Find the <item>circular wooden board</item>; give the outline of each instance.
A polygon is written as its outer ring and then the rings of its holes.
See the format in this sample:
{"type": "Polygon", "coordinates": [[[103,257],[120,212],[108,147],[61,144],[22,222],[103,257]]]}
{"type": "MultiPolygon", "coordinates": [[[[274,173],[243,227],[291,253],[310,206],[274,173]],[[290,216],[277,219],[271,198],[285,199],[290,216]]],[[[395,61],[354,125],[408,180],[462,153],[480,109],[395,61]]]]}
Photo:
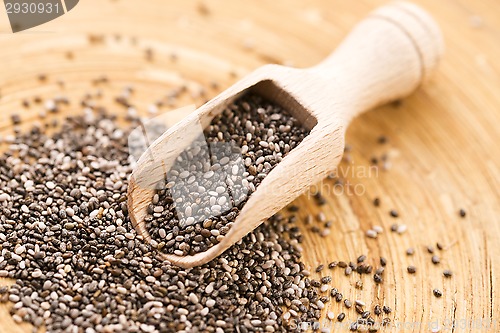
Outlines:
{"type": "MultiPolygon", "coordinates": [[[[398,105],[385,106],[355,119],[348,132],[347,141],[352,148],[349,161],[344,161],[338,171],[344,186],[327,179],[319,185],[328,203],[320,208],[306,195],[294,202],[300,207],[299,218],[322,211],[333,224],[330,235],[322,238],[300,222],[304,230],[304,261],[313,273],[316,266],[336,260],[355,261],[358,255],[366,253],[368,263],[377,266],[380,255],[388,259],[383,283],[376,286],[371,275],[359,277],[356,273],[346,277],[341,269],[325,270],[320,274],[333,276],[332,285],[340,289],[350,300],[361,299],[370,304],[386,304],[394,310],[390,317],[395,327],[387,331],[428,332],[435,323],[444,331],[465,332],[494,332],[500,330],[500,247],[500,156],[498,152],[500,113],[500,20],[500,3],[493,0],[483,1],[463,0],[459,2],[420,0],[420,4],[434,15],[443,28],[447,49],[443,63],[431,82],[398,105]],[[446,249],[439,252],[441,264],[433,265],[425,247],[441,242],[446,249]],[[381,225],[385,231],[376,239],[367,238],[364,233],[375,225],[381,225]],[[389,232],[393,223],[408,225],[405,234],[389,232]],[[405,270],[409,264],[417,266],[417,274],[409,275],[405,270]],[[455,274],[450,280],[443,277],[443,269],[451,269],[455,274]],[[444,296],[438,299],[431,293],[434,288],[442,289],[444,296]],[[415,254],[409,258],[405,252],[408,247],[415,247],[415,254]],[[378,159],[379,169],[370,168],[372,158],[378,159]],[[475,329],[461,329],[459,325],[481,325],[475,329]],[[386,145],[377,142],[382,134],[388,138],[386,145]],[[396,209],[400,216],[392,219],[390,209],[396,209]],[[353,287],[358,280],[363,280],[363,289],[353,287]],[[457,211],[466,209],[466,218],[460,218],[457,211]],[[380,198],[380,208],[372,204],[373,198],[380,198]],[[380,162],[385,154],[387,163],[380,162]]],[[[383,1],[377,0],[251,1],[182,1],[86,0],[58,19],[23,33],[11,34],[4,12],[0,11],[0,64],[0,134],[5,137],[12,131],[10,115],[16,112],[22,117],[24,130],[36,121],[45,104],[32,102],[35,95],[46,101],[62,95],[73,102],[57,115],[48,115],[51,119],[81,112],[79,102],[85,94],[103,92],[102,102],[113,112],[126,112],[113,101],[126,86],[134,87],[133,100],[141,113],[183,85],[188,89],[176,102],[161,109],[166,110],[192,103],[199,105],[253,69],[270,62],[306,67],[315,64],[331,52],[355,23],[383,1]],[[29,109],[21,106],[24,99],[30,102],[29,109]],[[104,76],[109,79],[108,83],[96,82],[104,76]]],[[[15,325],[8,313],[8,305],[0,306],[0,333],[30,332],[28,325],[15,325]]],[[[341,303],[329,302],[327,308],[337,314],[344,309],[341,303]]],[[[351,310],[347,318],[355,319],[351,310]]]]}

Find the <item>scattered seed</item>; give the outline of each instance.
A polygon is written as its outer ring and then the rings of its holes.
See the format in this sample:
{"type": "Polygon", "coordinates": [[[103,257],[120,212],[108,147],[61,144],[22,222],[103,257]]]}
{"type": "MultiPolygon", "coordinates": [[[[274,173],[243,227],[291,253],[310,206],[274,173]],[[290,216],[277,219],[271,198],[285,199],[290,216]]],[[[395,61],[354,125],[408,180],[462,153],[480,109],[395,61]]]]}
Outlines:
{"type": "Polygon", "coordinates": [[[382,267],[385,267],[387,263],[387,262],[386,258],[382,257],[380,257],[380,263],[382,267]]]}
{"type": "Polygon", "coordinates": [[[323,284],[327,284],[331,282],[332,280],[331,276],[324,276],[326,277],[322,277],[320,281],[323,284]]]}
{"type": "Polygon", "coordinates": [[[399,217],[399,214],[396,210],[392,209],[391,211],[390,209],[390,216],[395,218],[399,217]]]}
{"type": "Polygon", "coordinates": [[[398,226],[396,231],[397,231],[398,234],[402,234],[406,232],[407,230],[407,226],[408,225],[402,224],[398,226]]]}

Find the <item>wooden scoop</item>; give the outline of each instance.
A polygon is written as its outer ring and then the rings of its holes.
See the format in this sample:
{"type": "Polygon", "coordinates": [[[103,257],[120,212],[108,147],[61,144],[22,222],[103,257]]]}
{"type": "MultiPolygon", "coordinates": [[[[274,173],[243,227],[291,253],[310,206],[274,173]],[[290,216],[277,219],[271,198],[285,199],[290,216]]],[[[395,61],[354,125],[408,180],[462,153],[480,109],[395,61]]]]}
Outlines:
{"type": "Polygon", "coordinates": [[[430,75],[435,68],[442,54],[443,46],[441,33],[435,21],[418,6],[408,3],[393,3],[375,10],[367,18],[357,25],[335,52],[318,65],[305,69],[290,68],[278,65],[265,65],[238,82],[173,126],[152,144],[139,160],[130,180],[128,194],[128,207],[131,220],[138,233],[149,243],[151,238],[145,226],[144,219],[155,191],[155,184],[162,181],[175,159],[193,140],[187,129],[195,122],[205,127],[234,100],[249,91],[261,95],[285,108],[307,128],[311,130],[309,135],[295,148],[267,175],[254,193],[250,196],[230,230],[222,241],[204,252],[186,256],[180,256],[158,253],[166,260],[176,265],[187,268],[206,263],[219,255],[293,200],[332,171],[340,161],[344,148],[344,137],[347,126],[353,117],[378,105],[407,96],[417,89],[430,75]]]}

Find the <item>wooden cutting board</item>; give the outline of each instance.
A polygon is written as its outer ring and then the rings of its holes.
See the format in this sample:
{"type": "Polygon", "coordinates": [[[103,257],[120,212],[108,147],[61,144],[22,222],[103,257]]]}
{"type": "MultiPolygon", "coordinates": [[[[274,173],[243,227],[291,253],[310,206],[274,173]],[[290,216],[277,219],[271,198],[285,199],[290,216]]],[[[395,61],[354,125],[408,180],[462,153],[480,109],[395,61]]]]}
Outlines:
{"type": "MultiPolygon", "coordinates": [[[[349,129],[347,140],[351,147],[350,160],[344,162],[339,170],[344,187],[328,179],[320,185],[328,203],[320,208],[307,195],[297,200],[300,218],[322,211],[333,224],[330,235],[322,238],[304,226],[304,260],[312,272],[318,264],[338,260],[355,261],[358,255],[367,254],[369,264],[376,264],[380,255],[388,258],[383,284],[375,285],[371,276],[362,276],[363,289],[355,289],[358,274],[347,277],[338,269],[321,273],[332,275],[332,283],[350,299],[389,305],[394,311],[389,317],[401,328],[392,331],[429,332],[428,324],[439,323],[442,332],[451,332],[453,321],[456,325],[455,332],[496,332],[500,330],[500,164],[499,143],[500,104],[500,2],[493,0],[476,1],[472,0],[418,0],[437,20],[443,29],[447,50],[441,66],[431,82],[397,105],[383,107],[357,118],[349,129]],[[438,242],[444,245],[440,265],[433,265],[425,247],[438,242]],[[364,233],[374,225],[381,225],[385,231],[376,239],[367,238],[364,233]],[[407,224],[408,231],[401,235],[389,231],[393,223],[407,224]],[[409,264],[417,266],[417,274],[409,275],[405,270],[409,264]],[[438,299],[431,293],[434,288],[442,289],[444,296],[438,299]],[[444,279],[443,269],[452,269],[454,278],[444,279]],[[372,158],[378,158],[379,169],[370,168],[372,158]],[[415,247],[415,254],[409,258],[405,252],[408,247],[415,247]],[[392,208],[400,212],[397,219],[388,214],[392,208]],[[389,141],[381,145],[377,139],[384,134],[389,141]],[[460,329],[466,324],[474,324],[477,329],[460,329]],[[458,212],[462,207],[468,214],[460,219],[458,212]],[[380,207],[374,207],[372,200],[380,197],[380,207]],[[388,156],[388,163],[379,162],[383,154],[388,156]]],[[[224,1],[220,0],[186,1],[85,0],[61,18],[23,33],[11,34],[5,11],[0,11],[0,64],[0,133],[4,136],[12,131],[10,113],[21,114],[24,129],[37,119],[43,104],[22,108],[22,101],[36,95],[44,99],[66,95],[72,102],[62,113],[48,118],[60,117],[81,111],[78,102],[86,92],[96,93],[100,86],[105,93],[102,102],[112,110],[123,111],[112,100],[125,86],[132,85],[139,112],[145,112],[152,103],[165,98],[174,88],[185,85],[187,89],[175,105],[165,106],[163,111],[194,102],[198,105],[258,66],[271,62],[306,67],[323,59],[358,20],[384,1],[374,0],[328,0],[224,1]],[[103,85],[91,82],[104,75],[110,80],[103,85]],[[44,81],[39,79],[40,74],[47,75],[44,81]]],[[[15,325],[8,312],[9,305],[0,307],[0,333],[30,332],[29,325],[15,325]]],[[[343,306],[332,301],[326,306],[337,315],[343,306]]]]}

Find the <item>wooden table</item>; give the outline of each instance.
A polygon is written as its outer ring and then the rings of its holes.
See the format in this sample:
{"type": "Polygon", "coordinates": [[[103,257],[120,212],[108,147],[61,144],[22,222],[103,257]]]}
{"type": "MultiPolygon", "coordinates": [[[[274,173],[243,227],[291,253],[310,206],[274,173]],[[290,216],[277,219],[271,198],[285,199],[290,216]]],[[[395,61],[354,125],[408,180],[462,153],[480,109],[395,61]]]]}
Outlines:
{"type": "MultiPolygon", "coordinates": [[[[295,203],[303,208],[298,215],[316,214],[322,210],[333,223],[332,233],[325,239],[307,230],[304,239],[304,261],[313,271],[318,264],[338,260],[355,260],[358,255],[366,254],[373,265],[381,255],[388,259],[383,285],[375,285],[371,276],[363,276],[363,290],[354,288],[358,275],[346,277],[340,269],[332,270],[333,283],[349,298],[392,306],[391,321],[402,326],[391,331],[428,332],[427,323],[439,322],[442,332],[500,332],[500,175],[499,132],[500,111],[500,2],[493,0],[417,0],[434,15],[442,27],[447,47],[445,58],[432,81],[398,106],[386,106],[355,119],[348,132],[347,142],[352,146],[351,162],[344,162],[339,170],[346,186],[335,188],[333,179],[321,183],[328,204],[320,208],[304,196],[295,203]],[[434,266],[424,246],[442,243],[446,249],[439,252],[442,262],[434,266]],[[388,155],[387,169],[369,169],[371,158],[388,155]],[[376,239],[368,239],[364,233],[374,225],[380,225],[386,230],[376,239]],[[389,231],[393,223],[406,224],[409,230],[401,235],[389,231]],[[449,328],[453,320],[459,325],[474,322],[482,326],[475,329],[449,328]],[[410,263],[417,267],[416,275],[409,275],[405,269],[410,263]],[[454,273],[453,279],[445,279],[442,272],[449,267],[454,273]],[[445,293],[440,299],[433,296],[434,287],[445,293]],[[415,254],[409,258],[405,252],[408,247],[415,247],[415,254]],[[401,217],[390,218],[390,209],[397,209],[401,217]],[[375,196],[381,199],[380,208],[371,204],[375,196]],[[388,137],[388,144],[377,143],[381,135],[388,137]],[[460,219],[458,212],[462,207],[468,214],[460,219]]],[[[196,101],[198,105],[259,65],[274,62],[303,67],[315,64],[328,54],[355,23],[384,0],[251,1],[137,1],[131,0],[109,1],[85,0],[63,17],[25,33],[10,34],[5,13],[0,14],[0,64],[0,127],[2,136],[12,130],[9,113],[20,112],[26,126],[38,118],[39,104],[24,110],[20,102],[35,95],[48,99],[62,94],[74,101],[99,88],[90,82],[104,74],[111,80],[104,88],[104,103],[119,111],[111,99],[130,83],[135,89],[134,98],[141,112],[183,83],[189,90],[172,108],[196,101]],[[153,49],[152,60],[145,56],[147,48],[153,49]],[[45,83],[38,79],[39,74],[48,74],[45,83]]],[[[14,324],[5,305],[0,310],[0,332],[30,332],[29,326],[14,324]]],[[[64,110],[64,115],[81,111],[77,102],[64,110]]],[[[327,306],[337,314],[342,307],[334,302],[327,306]]]]}

